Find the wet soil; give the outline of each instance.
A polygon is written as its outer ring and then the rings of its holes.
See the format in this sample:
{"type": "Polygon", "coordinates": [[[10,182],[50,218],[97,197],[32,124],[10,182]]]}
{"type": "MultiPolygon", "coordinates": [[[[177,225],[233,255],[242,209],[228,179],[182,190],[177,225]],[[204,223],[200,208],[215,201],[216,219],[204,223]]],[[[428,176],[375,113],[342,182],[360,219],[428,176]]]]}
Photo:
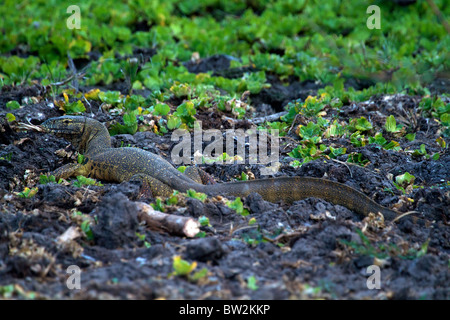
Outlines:
{"type": "MultiPolygon", "coordinates": [[[[150,230],[138,220],[136,205],[140,185],[132,182],[114,183],[102,181],[103,186],[76,187],[71,183],[39,184],[39,176],[76,160],[76,151],[65,141],[48,134],[18,130],[17,123],[6,123],[5,114],[11,111],[19,122],[38,124],[51,117],[63,114],[51,106],[43,88],[36,86],[3,87],[0,93],[0,197],[0,288],[14,284],[11,297],[21,299],[30,297],[48,299],[305,299],[450,299],[450,275],[449,271],[450,247],[450,202],[449,191],[450,153],[435,142],[441,134],[437,123],[422,118],[418,110],[419,97],[402,95],[373,97],[367,102],[343,106],[338,116],[343,120],[364,116],[371,121],[377,131],[381,131],[387,116],[392,115],[417,135],[413,142],[384,133],[385,139],[398,141],[404,151],[386,150],[374,144],[356,148],[345,139],[324,139],[323,144],[347,148],[347,153],[335,161],[321,159],[310,162],[296,169],[288,164],[293,160],[286,155],[298,144],[294,135],[281,140],[280,169],[274,176],[303,176],[322,177],[347,184],[361,191],[382,205],[404,212],[414,210],[420,212],[393,223],[379,224],[376,219],[362,217],[346,208],[315,198],[298,201],[291,205],[264,201],[257,193],[244,198],[244,204],[251,214],[243,218],[220,200],[209,198],[205,202],[187,197],[177,205],[167,207],[167,213],[198,218],[204,216],[209,218],[210,226],[201,227],[205,237],[190,239],[150,230]],[[208,273],[197,281],[191,276],[173,275],[173,256],[197,263],[196,271],[206,267],[208,273]],[[408,172],[415,176],[417,186],[405,195],[392,184],[392,177],[408,172]],[[68,289],[69,267],[75,265],[81,269],[81,289],[68,289]],[[373,265],[380,267],[380,289],[369,289],[370,275],[367,268],[373,265]],[[346,163],[348,153],[359,152],[369,162],[363,167],[346,163]],[[31,103],[16,110],[6,110],[5,103],[10,100],[22,101],[26,97],[36,97],[31,103]],[[418,149],[423,143],[428,154],[440,153],[438,161],[424,156],[413,157],[410,151],[418,149]],[[22,198],[17,195],[26,188],[38,187],[34,197],[22,198]],[[63,242],[60,237],[71,228],[77,230],[79,236],[63,242]],[[86,219],[90,221],[91,229],[87,234],[80,229],[86,219]],[[256,288],[250,285],[251,279],[256,279],[256,288]],[[255,219],[255,224],[249,224],[250,217],[255,219]]],[[[311,83],[293,83],[284,87],[273,79],[273,87],[251,98],[256,105],[265,104],[276,111],[288,101],[318,89],[311,83]]],[[[140,132],[133,135],[118,135],[113,138],[113,146],[130,145],[157,153],[168,160],[173,143],[168,134],[162,136],[149,132],[140,132]]],[[[258,165],[238,164],[228,165],[213,164],[201,166],[219,182],[231,181],[244,172],[252,172],[256,179],[260,177],[258,165]]],[[[223,118],[200,113],[205,127],[223,128],[223,118]]],[[[209,63],[219,72],[228,69],[216,62],[229,63],[226,57],[214,57],[209,63]]],[[[121,118],[94,112],[94,117],[103,122],[121,118]]],[[[196,70],[208,69],[208,65],[195,65],[196,70]]],[[[266,111],[257,110],[256,116],[265,115],[266,111]]],[[[152,198],[143,200],[149,203],[155,202],[152,198]]]]}

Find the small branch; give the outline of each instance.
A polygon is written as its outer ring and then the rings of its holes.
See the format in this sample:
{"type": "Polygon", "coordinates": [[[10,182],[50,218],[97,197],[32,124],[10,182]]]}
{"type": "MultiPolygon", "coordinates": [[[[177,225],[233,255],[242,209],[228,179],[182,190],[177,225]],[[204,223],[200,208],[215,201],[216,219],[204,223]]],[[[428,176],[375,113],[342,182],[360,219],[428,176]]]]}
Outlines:
{"type": "Polygon", "coordinates": [[[229,117],[225,116],[222,116],[222,119],[225,120],[229,121],[234,124],[246,121],[255,125],[263,123],[267,121],[271,122],[280,120],[280,117],[285,115],[288,113],[285,111],[273,114],[262,117],[258,117],[251,119],[242,120],[229,117]]]}
{"type": "Polygon", "coordinates": [[[73,76],[73,74],[66,79],[62,81],[51,83],[49,84],[52,86],[62,86],[72,81],[73,81],[74,78],[82,78],[84,77],[86,73],[85,72],[81,72],[79,73],[73,76]]]}
{"type": "Polygon", "coordinates": [[[77,93],[79,90],[79,85],[77,77],[77,71],[74,63],[69,53],[67,53],[68,61],[68,65],[72,73],[72,84],[76,91],[77,93]]]}
{"type": "Polygon", "coordinates": [[[34,125],[33,124],[29,124],[21,122],[19,122],[18,125],[18,129],[22,131],[30,130],[33,131],[42,132],[46,132],[46,131],[43,127],[34,125]]]}
{"type": "MultiPolygon", "coordinates": [[[[352,172],[349,166],[346,162],[342,162],[342,161],[335,159],[333,159],[329,158],[333,161],[341,164],[346,166],[349,171],[351,179],[352,178],[353,178],[352,172]]],[[[355,165],[351,163],[350,163],[348,164],[355,165]]]]}
{"type": "Polygon", "coordinates": [[[267,121],[274,122],[272,121],[277,121],[281,118],[280,117],[285,115],[289,112],[284,111],[282,112],[281,112],[269,115],[263,117],[259,117],[251,119],[249,119],[249,122],[251,122],[255,124],[259,124],[267,121]]]}
{"type": "Polygon", "coordinates": [[[433,12],[437,17],[440,21],[446,30],[449,35],[450,33],[450,26],[449,24],[442,13],[436,5],[433,0],[427,0],[427,1],[433,12]]]}
{"type": "Polygon", "coordinates": [[[159,211],[154,210],[151,206],[145,203],[141,202],[136,202],[138,209],[138,220],[146,222],[147,226],[152,230],[160,232],[166,232],[170,234],[180,236],[193,237],[200,231],[199,226],[199,222],[190,217],[186,217],[175,215],[163,213],[159,211]]]}

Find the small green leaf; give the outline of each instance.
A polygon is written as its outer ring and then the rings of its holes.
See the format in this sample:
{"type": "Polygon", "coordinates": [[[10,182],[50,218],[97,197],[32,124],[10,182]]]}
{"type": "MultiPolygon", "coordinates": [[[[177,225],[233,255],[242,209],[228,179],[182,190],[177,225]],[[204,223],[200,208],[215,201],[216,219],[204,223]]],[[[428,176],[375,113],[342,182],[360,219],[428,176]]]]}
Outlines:
{"type": "Polygon", "coordinates": [[[85,177],[80,175],[81,176],[77,176],[77,181],[73,182],[73,185],[77,187],[81,187],[85,185],[92,185],[99,186],[103,186],[102,184],[94,179],[85,177]]]}
{"type": "Polygon", "coordinates": [[[306,140],[310,140],[311,142],[316,143],[320,142],[320,137],[318,136],[321,132],[320,126],[312,122],[308,122],[307,126],[300,125],[299,128],[299,136],[306,140]]]}
{"type": "Polygon", "coordinates": [[[198,220],[201,226],[206,226],[210,227],[211,225],[209,220],[210,219],[205,216],[202,216],[198,218],[198,220]]]}
{"type": "Polygon", "coordinates": [[[16,120],[16,118],[13,114],[9,113],[7,113],[6,116],[6,118],[8,122],[12,122],[16,120]]]}
{"type": "Polygon", "coordinates": [[[260,287],[256,284],[257,282],[257,281],[255,277],[253,276],[251,276],[247,278],[247,286],[250,290],[254,290],[253,291],[258,289],[260,287]]]}
{"type": "Polygon", "coordinates": [[[20,104],[16,101],[12,100],[14,101],[10,101],[6,103],[6,108],[11,110],[18,109],[20,108],[20,104]]]}
{"type": "Polygon", "coordinates": [[[181,118],[175,115],[168,115],[167,118],[167,126],[169,130],[172,130],[180,127],[182,123],[181,118]]]}
{"type": "Polygon", "coordinates": [[[85,233],[87,240],[93,240],[94,236],[93,235],[92,229],[91,231],[90,220],[88,219],[84,219],[80,226],[81,230],[85,233]]]}
{"type": "Polygon", "coordinates": [[[199,192],[196,192],[196,191],[192,189],[188,189],[186,193],[188,197],[189,197],[200,200],[200,201],[204,202],[207,197],[207,195],[203,193],[199,192]]]}
{"type": "Polygon", "coordinates": [[[431,160],[437,161],[438,160],[440,156],[439,153],[434,153],[436,154],[433,154],[431,158],[433,159],[431,160]]]}
{"type": "Polygon", "coordinates": [[[430,239],[427,239],[422,245],[420,250],[417,252],[416,257],[419,258],[423,256],[427,253],[428,249],[428,247],[430,239]]]}
{"type": "Polygon", "coordinates": [[[65,112],[67,114],[73,114],[82,113],[86,111],[86,109],[83,103],[79,100],[78,100],[71,103],[65,102],[62,108],[65,112]]]}
{"type": "Polygon", "coordinates": [[[206,232],[202,231],[198,232],[195,236],[197,238],[205,238],[206,236],[206,232]]]}
{"type": "Polygon", "coordinates": [[[393,115],[389,115],[391,116],[387,117],[385,125],[385,128],[387,132],[391,132],[393,133],[401,131],[397,128],[397,126],[396,121],[393,115]]]}
{"type": "Polygon", "coordinates": [[[356,129],[354,130],[360,131],[362,132],[371,130],[373,127],[371,123],[364,117],[362,117],[358,119],[352,119],[352,120],[349,125],[350,127],[356,129]]]}
{"type": "Polygon", "coordinates": [[[196,268],[197,264],[195,261],[191,263],[185,260],[181,259],[181,257],[179,256],[174,256],[173,259],[173,270],[174,270],[173,274],[180,276],[185,276],[192,272],[192,271],[196,268]]]}
{"type": "Polygon", "coordinates": [[[248,177],[249,178],[247,174],[243,172],[242,172],[239,180],[244,181],[248,181],[248,177]]]}
{"type": "Polygon", "coordinates": [[[155,106],[153,114],[156,115],[166,116],[170,111],[170,106],[164,103],[163,104],[159,103],[155,106]]]}
{"type": "Polygon", "coordinates": [[[228,207],[236,211],[238,215],[246,216],[249,214],[248,210],[244,208],[243,204],[239,196],[233,201],[228,201],[227,204],[228,207]]]}
{"type": "Polygon", "coordinates": [[[415,176],[414,176],[407,172],[406,172],[403,174],[395,177],[396,183],[401,186],[407,186],[413,184],[415,180],[415,176]]]}
{"type": "Polygon", "coordinates": [[[82,164],[83,164],[83,163],[85,159],[84,155],[80,154],[78,154],[77,159],[77,163],[82,164]]]}
{"type": "Polygon", "coordinates": [[[41,174],[39,179],[39,183],[42,184],[52,183],[56,183],[60,184],[63,180],[61,178],[57,181],[56,182],[56,177],[53,175],[49,175],[49,176],[41,174]]]}
{"type": "Polygon", "coordinates": [[[189,276],[189,280],[192,281],[196,281],[201,280],[201,279],[206,277],[208,273],[208,269],[206,268],[202,268],[202,269],[196,272],[191,276],[189,276]]]}
{"type": "Polygon", "coordinates": [[[158,211],[163,212],[165,211],[164,204],[160,198],[158,198],[154,201],[156,202],[154,203],[149,204],[151,205],[153,209],[158,211]]]}
{"type": "Polygon", "coordinates": [[[444,139],[442,137],[438,137],[436,140],[437,144],[442,148],[445,148],[446,147],[446,143],[444,139]]]}
{"type": "Polygon", "coordinates": [[[108,91],[106,92],[99,92],[98,94],[98,98],[103,102],[108,104],[115,105],[121,102],[122,102],[122,100],[120,96],[122,94],[118,91],[108,91]]]}

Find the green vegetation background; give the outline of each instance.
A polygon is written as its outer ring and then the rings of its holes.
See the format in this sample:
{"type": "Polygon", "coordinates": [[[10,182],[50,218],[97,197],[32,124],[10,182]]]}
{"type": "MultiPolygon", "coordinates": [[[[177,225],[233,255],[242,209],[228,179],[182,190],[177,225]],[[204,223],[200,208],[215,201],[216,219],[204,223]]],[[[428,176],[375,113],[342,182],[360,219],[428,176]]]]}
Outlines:
{"type": "MultiPolygon", "coordinates": [[[[401,7],[391,1],[289,0],[276,1],[272,0],[223,1],[215,0],[154,0],[110,1],[104,0],[78,1],[81,11],[81,29],[67,29],[66,22],[70,15],[66,10],[74,1],[46,0],[23,1],[7,0],[0,7],[0,55],[0,86],[13,83],[25,83],[38,78],[45,85],[68,77],[70,73],[67,67],[67,52],[74,59],[89,58],[90,53],[95,52],[101,56],[97,62],[89,65],[84,85],[108,84],[124,78],[122,57],[131,56],[134,48],[154,48],[157,52],[133,79],[133,88],[140,89],[163,90],[171,87],[174,82],[208,85],[223,89],[232,95],[247,90],[257,93],[266,81],[266,73],[276,74],[283,81],[291,76],[301,81],[309,79],[332,85],[351,77],[392,83],[383,90],[399,91],[407,87],[415,90],[430,83],[436,75],[449,70],[449,57],[450,37],[425,0],[419,0],[413,5],[401,7]],[[233,61],[232,66],[252,65],[260,72],[249,73],[245,82],[207,75],[199,76],[189,73],[181,63],[190,59],[195,51],[203,58],[220,53],[237,57],[242,61],[233,61]],[[369,30],[365,24],[369,16],[366,12],[368,5],[377,4],[381,9],[381,30],[369,30]]],[[[446,0],[433,0],[444,15],[449,16],[450,6],[446,0]]]]}

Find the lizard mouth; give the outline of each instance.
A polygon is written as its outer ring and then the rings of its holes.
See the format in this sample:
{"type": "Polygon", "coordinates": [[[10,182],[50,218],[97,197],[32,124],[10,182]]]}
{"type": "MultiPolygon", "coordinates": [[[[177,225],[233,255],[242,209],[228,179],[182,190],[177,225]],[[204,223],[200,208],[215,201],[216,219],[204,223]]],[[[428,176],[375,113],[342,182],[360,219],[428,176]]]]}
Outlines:
{"type": "Polygon", "coordinates": [[[77,132],[76,128],[74,128],[71,126],[66,125],[62,125],[58,123],[54,123],[51,118],[41,124],[41,128],[43,128],[46,133],[49,133],[57,135],[65,135],[76,134],[77,132]]]}
{"type": "Polygon", "coordinates": [[[55,134],[73,134],[77,131],[66,128],[62,129],[63,128],[50,128],[45,126],[41,126],[45,129],[45,132],[55,134]]]}
{"type": "Polygon", "coordinates": [[[45,132],[57,135],[75,135],[84,133],[86,119],[79,119],[79,117],[71,117],[67,116],[65,117],[52,118],[45,121],[41,124],[41,128],[43,128],[45,132]]]}

